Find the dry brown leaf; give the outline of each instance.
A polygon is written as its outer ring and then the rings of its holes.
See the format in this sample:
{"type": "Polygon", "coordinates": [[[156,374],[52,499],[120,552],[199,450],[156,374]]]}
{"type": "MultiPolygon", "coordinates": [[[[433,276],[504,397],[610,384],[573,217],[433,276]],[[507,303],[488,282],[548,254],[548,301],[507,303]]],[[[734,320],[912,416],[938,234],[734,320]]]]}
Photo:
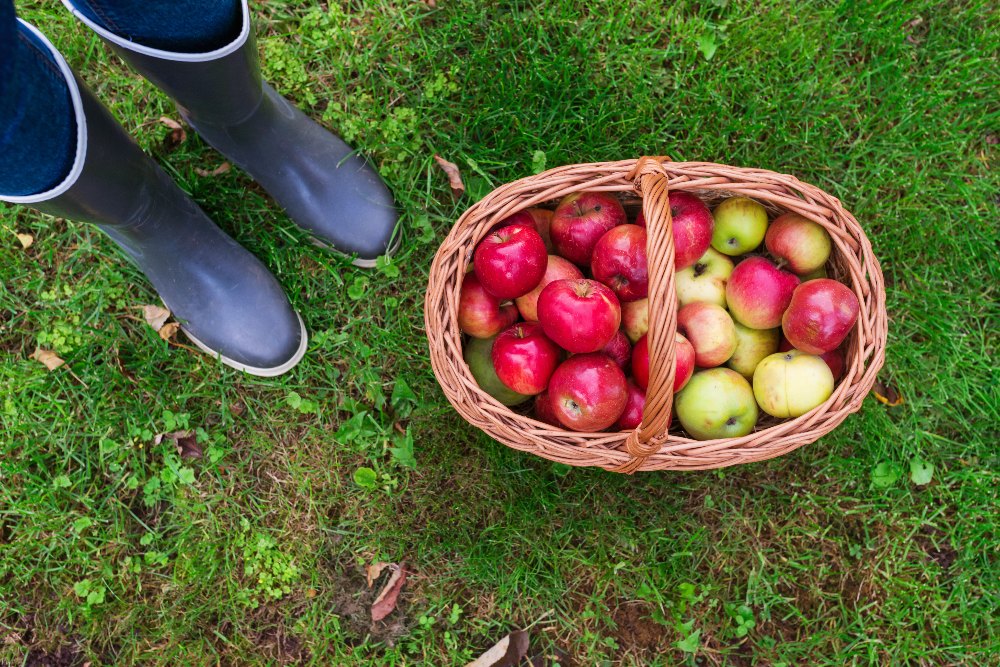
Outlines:
{"type": "Polygon", "coordinates": [[[202,449],[197,440],[195,434],[191,431],[177,431],[172,433],[166,434],[167,438],[174,440],[179,455],[182,459],[191,460],[201,459],[203,455],[202,449]]]}
{"type": "Polygon", "coordinates": [[[450,186],[453,192],[453,196],[457,199],[461,197],[465,191],[465,187],[459,170],[456,164],[446,160],[438,155],[434,155],[435,160],[448,177],[450,186]]]}
{"type": "Polygon", "coordinates": [[[51,350],[46,350],[37,346],[35,350],[29,357],[45,365],[50,372],[65,364],[65,361],[58,356],[51,350]]]}
{"type": "Polygon", "coordinates": [[[872,393],[878,401],[890,407],[895,407],[901,405],[904,401],[903,396],[894,385],[877,380],[872,387],[872,393]]]}
{"type": "Polygon", "coordinates": [[[174,337],[180,326],[178,322],[171,322],[163,325],[158,331],[160,338],[166,341],[170,341],[174,337]]]}
{"type": "Polygon", "coordinates": [[[306,590],[306,597],[310,599],[315,598],[317,594],[317,590],[313,588],[310,588],[306,590]]]}
{"type": "Polygon", "coordinates": [[[16,237],[22,246],[22,249],[27,249],[31,247],[34,242],[34,238],[31,234],[23,233],[16,233],[16,237]]]}
{"type": "Polygon", "coordinates": [[[379,621],[383,619],[387,616],[395,609],[400,592],[406,580],[406,571],[404,565],[390,564],[391,572],[389,579],[376,599],[373,603],[371,609],[372,621],[379,621]]]}
{"type": "Polygon", "coordinates": [[[506,636],[477,659],[467,664],[466,667],[516,667],[526,655],[529,647],[529,637],[526,631],[515,631],[506,636]]]}
{"type": "Polygon", "coordinates": [[[374,583],[386,568],[391,566],[389,563],[381,562],[376,562],[366,567],[366,578],[368,587],[371,588],[374,583]]]}
{"type": "Polygon", "coordinates": [[[182,125],[177,121],[165,116],[159,118],[159,122],[168,127],[171,131],[164,141],[165,145],[168,150],[172,150],[185,141],[186,141],[187,135],[182,125]]]}
{"type": "Polygon", "coordinates": [[[219,166],[212,170],[207,170],[199,168],[195,168],[195,172],[202,177],[212,177],[224,174],[231,170],[231,165],[227,162],[222,162],[219,166]]]}
{"type": "Polygon", "coordinates": [[[163,307],[154,305],[142,305],[143,315],[146,322],[156,331],[160,331],[171,314],[169,310],[163,307]]]}

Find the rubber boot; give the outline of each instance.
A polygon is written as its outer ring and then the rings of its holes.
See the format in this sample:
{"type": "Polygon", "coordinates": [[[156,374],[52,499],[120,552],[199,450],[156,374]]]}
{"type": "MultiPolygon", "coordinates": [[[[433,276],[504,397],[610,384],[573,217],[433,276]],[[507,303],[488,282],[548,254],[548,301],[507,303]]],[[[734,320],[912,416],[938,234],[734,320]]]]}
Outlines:
{"type": "Polygon", "coordinates": [[[259,183],[286,211],[294,223],[309,231],[319,243],[354,257],[353,264],[367,268],[374,266],[377,256],[393,252],[399,243],[393,238],[398,217],[390,192],[377,173],[344,142],[298,110],[262,80],[252,24],[246,0],[241,0],[242,24],[240,35],[231,43],[215,51],[198,54],[165,51],[140,45],[109,31],[80,12],[71,0],[62,1],[81,20],[102,37],[119,55],[174,100],[183,118],[210,144],[259,183]]]}
{"type": "Polygon", "coordinates": [[[0,196],[5,201],[25,205],[51,215],[95,224],[111,237],[142,270],[195,345],[230,366],[258,376],[277,376],[293,368],[303,356],[308,339],[301,319],[292,308],[275,278],[261,262],[219,229],[191,199],[135,143],[111,115],[74,76],[64,58],[39,31],[22,21],[50,50],[69,88],[77,127],[77,147],[73,165],[66,179],[50,191],[26,197],[0,196]]]}

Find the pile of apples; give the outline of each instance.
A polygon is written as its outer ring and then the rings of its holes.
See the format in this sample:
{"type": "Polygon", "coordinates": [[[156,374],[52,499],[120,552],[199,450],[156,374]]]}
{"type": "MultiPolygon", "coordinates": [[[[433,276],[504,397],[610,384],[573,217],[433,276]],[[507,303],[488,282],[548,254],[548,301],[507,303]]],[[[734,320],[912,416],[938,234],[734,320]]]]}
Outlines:
{"type": "MultiPolygon", "coordinates": [[[[600,191],[570,194],[552,211],[540,208],[524,210],[497,224],[474,249],[472,265],[461,286],[457,323],[468,337],[463,355],[480,387],[506,406],[533,402],[534,416],[544,422],[577,431],[630,430],[641,424],[649,375],[646,228],[641,211],[632,224],[617,197],[600,191]]],[[[712,211],[694,194],[675,190],[669,194],[674,236],[678,324],[675,345],[674,413],[689,436],[701,440],[744,436],[755,428],[760,410],[780,419],[802,415],[827,400],[844,371],[842,343],[859,317],[859,299],[844,285],[825,276],[833,242],[823,226],[790,212],[770,221],[762,204],[744,197],[726,199],[712,211]]]]}

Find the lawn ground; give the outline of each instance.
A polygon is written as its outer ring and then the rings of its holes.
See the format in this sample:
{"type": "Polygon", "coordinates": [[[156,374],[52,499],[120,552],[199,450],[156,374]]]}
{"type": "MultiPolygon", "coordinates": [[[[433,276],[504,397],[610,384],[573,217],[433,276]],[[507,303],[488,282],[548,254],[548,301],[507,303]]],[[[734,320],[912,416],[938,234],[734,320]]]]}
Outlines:
{"type": "Polygon", "coordinates": [[[397,194],[405,225],[403,252],[378,270],[363,273],[311,246],[257,186],[236,170],[205,176],[224,161],[192,132],[174,147],[160,116],[177,117],[172,105],[51,0],[19,2],[20,14],[44,30],[135,137],[222,226],[272,268],[309,325],[313,340],[304,362],[282,379],[256,380],[164,342],[142,320],[139,306],[158,302],[140,275],[96,229],[0,206],[0,665],[215,664],[463,665],[512,630],[530,627],[532,652],[575,665],[997,665],[1000,603],[998,309],[998,11],[990,2],[489,2],[254,2],[266,77],[301,107],[369,154],[397,194]],[[508,450],[455,416],[430,373],[422,326],[423,291],[432,254],[459,213],[491,188],[545,166],[634,157],[644,153],[791,172],[839,197],[868,231],[887,278],[890,335],[883,378],[898,387],[905,401],[892,409],[872,399],[832,435],[779,460],[714,472],[625,476],[567,468],[508,450]],[[411,573],[395,613],[372,624],[364,566],[376,561],[403,562],[411,573]],[[436,153],[460,165],[469,190],[457,203],[433,158],[436,153]],[[169,433],[194,430],[201,459],[180,458],[169,433]],[[55,350],[68,364],[53,372],[29,357],[37,346],[55,350]],[[371,485],[354,482],[360,467],[375,471],[371,485]],[[33,237],[25,250],[13,233],[33,237]]]}

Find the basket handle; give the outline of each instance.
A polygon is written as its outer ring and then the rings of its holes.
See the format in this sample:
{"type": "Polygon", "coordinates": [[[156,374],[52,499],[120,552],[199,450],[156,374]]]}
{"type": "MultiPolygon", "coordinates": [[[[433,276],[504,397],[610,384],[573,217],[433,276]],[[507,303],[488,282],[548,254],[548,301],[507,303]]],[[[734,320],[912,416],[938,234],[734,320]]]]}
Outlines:
{"type": "Polygon", "coordinates": [[[636,471],[648,457],[658,452],[671,424],[675,370],[675,335],[677,327],[677,306],[675,286],[675,253],[671,213],[668,198],[668,176],[663,164],[669,157],[646,157],[639,158],[628,176],[642,199],[643,214],[646,220],[648,271],[648,326],[647,340],[649,351],[650,374],[642,423],[626,439],[625,448],[631,458],[615,470],[629,474],[636,471]]]}

